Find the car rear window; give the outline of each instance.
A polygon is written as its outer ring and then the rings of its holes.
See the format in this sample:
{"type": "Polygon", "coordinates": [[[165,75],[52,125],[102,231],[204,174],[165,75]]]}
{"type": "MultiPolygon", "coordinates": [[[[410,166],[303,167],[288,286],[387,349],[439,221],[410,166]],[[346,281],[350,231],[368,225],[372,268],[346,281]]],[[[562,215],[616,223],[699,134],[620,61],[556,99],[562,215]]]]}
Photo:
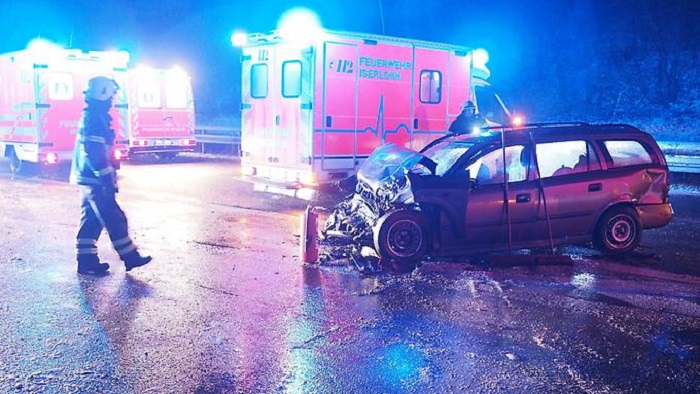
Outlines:
{"type": "Polygon", "coordinates": [[[596,170],[600,169],[599,161],[595,151],[590,144],[583,140],[575,140],[571,141],[564,141],[541,143],[536,144],[536,152],[538,160],[539,170],[541,178],[554,177],[576,173],[596,170]]]}
{"type": "Polygon", "coordinates": [[[612,162],[612,167],[621,167],[645,164],[649,164],[654,161],[648,152],[640,142],[632,140],[609,140],[603,142],[610,155],[612,162]]]}

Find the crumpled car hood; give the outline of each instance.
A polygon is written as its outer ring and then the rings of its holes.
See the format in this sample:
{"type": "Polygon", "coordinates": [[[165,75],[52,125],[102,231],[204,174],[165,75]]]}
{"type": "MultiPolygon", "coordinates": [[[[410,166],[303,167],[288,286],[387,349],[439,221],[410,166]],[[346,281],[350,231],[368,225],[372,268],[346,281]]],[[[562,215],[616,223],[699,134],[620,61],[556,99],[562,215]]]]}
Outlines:
{"type": "Polygon", "coordinates": [[[363,164],[358,171],[358,180],[366,184],[375,190],[382,184],[393,181],[398,176],[403,176],[409,170],[420,162],[430,161],[425,156],[413,150],[391,143],[389,143],[376,149],[363,164]]]}

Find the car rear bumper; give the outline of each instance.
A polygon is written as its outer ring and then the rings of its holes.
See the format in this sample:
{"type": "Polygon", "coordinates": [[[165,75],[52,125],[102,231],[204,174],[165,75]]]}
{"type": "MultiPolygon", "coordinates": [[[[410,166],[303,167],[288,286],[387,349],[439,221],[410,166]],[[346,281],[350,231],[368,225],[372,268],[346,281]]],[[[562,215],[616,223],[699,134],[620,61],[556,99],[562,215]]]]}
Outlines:
{"type": "Polygon", "coordinates": [[[670,203],[663,203],[661,204],[654,204],[638,205],[636,209],[638,213],[644,229],[651,229],[661,227],[667,225],[671,220],[674,214],[673,209],[670,203]]]}

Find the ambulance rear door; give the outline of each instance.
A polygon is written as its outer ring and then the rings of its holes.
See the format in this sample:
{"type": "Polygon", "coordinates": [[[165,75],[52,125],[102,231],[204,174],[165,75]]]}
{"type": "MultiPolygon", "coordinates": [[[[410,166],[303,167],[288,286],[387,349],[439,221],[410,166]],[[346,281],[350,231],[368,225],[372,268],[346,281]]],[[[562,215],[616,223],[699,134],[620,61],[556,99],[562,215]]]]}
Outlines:
{"type": "Polygon", "coordinates": [[[179,150],[184,145],[189,145],[194,131],[194,113],[193,98],[190,80],[186,73],[178,68],[166,70],[153,70],[140,68],[131,72],[131,134],[130,138],[132,147],[149,149],[155,146],[159,149],[177,148],[179,150]]]}
{"type": "Polygon", "coordinates": [[[275,80],[274,59],[275,49],[274,45],[257,45],[244,48],[242,54],[242,70],[241,127],[242,136],[241,143],[241,163],[243,167],[255,168],[255,175],[269,178],[271,174],[270,166],[274,164],[275,110],[275,80]]]}
{"type": "Polygon", "coordinates": [[[85,104],[83,92],[91,78],[98,76],[106,76],[114,79],[120,87],[114,100],[110,113],[113,119],[111,125],[115,132],[115,148],[123,147],[127,140],[127,132],[128,122],[126,89],[126,64],[116,64],[116,53],[82,53],[78,51],[72,51],[67,57],[55,58],[44,64],[35,64],[35,82],[37,89],[37,115],[40,126],[40,155],[55,153],[59,160],[70,160],[79,126],[79,121],[85,104]]]}
{"type": "Polygon", "coordinates": [[[271,158],[280,171],[284,171],[286,182],[295,182],[312,183],[313,179],[310,175],[312,162],[313,134],[313,79],[313,52],[312,48],[298,45],[281,43],[275,47],[274,60],[274,90],[269,93],[274,99],[274,133],[271,158]]]}

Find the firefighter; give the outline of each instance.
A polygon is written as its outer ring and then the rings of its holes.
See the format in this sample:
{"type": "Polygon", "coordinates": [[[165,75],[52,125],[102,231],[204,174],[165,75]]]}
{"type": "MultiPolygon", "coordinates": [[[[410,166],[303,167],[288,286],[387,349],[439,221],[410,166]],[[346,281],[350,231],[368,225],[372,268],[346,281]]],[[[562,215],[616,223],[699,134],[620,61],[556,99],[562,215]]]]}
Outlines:
{"type": "Polygon", "coordinates": [[[458,117],[453,121],[449,128],[449,132],[456,134],[466,134],[473,133],[477,129],[487,126],[487,123],[483,117],[476,112],[476,108],[473,102],[469,100],[462,105],[462,110],[458,117]]]}
{"type": "Polygon", "coordinates": [[[87,106],[83,111],[72,163],[71,182],[80,185],[81,197],[81,217],[76,241],[78,273],[96,275],[105,273],[109,268],[108,263],[101,263],[97,254],[97,241],[105,227],[115,250],[125,265],[127,271],[151,262],[151,256],[141,256],[128,234],[127,218],[115,199],[115,195],[118,191],[115,171],[112,159],[112,146],[116,135],[111,126],[112,119],[109,113],[113,99],[119,88],[113,79],[99,75],[89,80],[88,87],[84,93],[87,106]]]}

